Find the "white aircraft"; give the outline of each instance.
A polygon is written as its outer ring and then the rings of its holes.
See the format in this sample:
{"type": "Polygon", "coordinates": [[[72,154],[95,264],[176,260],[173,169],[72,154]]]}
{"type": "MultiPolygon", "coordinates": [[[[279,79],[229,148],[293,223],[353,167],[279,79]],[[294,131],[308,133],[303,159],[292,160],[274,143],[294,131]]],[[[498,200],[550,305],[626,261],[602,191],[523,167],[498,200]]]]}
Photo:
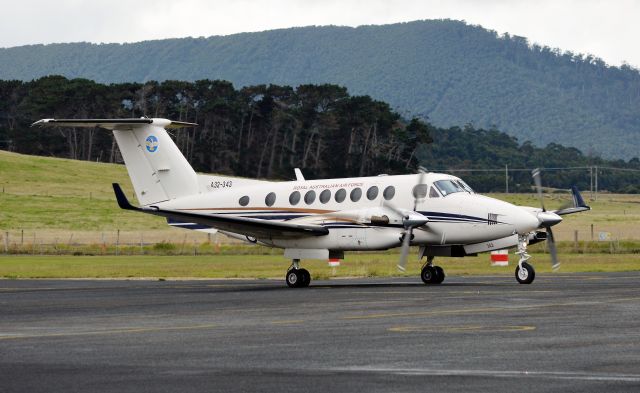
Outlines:
{"type": "MultiPolygon", "coordinates": [[[[295,169],[296,181],[275,182],[214,175],[196,174],[165,129],[196,126],[196,124],[157,118],[135,119],[45,119],[35,122],[33,126],[78,127],[99,127],[112,130],[130,176],[140,207],[132,206],[117,183],[113,184],[118,204],[122,208],[165,217],[170,225],[182,228],[219,232],[249,242],[284,249],[284,255],[293,261],[285,276],[288,287],[307,287],[311,280],[309,272],[300,266],[300,259],[343,259],[345,251],[381,250],[402,247],[398,269],[405,270],[410,245],[419,246],[419,259],[427,258],[421,270],[421,278],[425,284],[439,284],[446,278],[443,269],[433,264],[435,256],[450,257],[474,256],[478,253],[516,247],[519,261],[514,274],[519,283],[528,284],[534,280],[535,270],[528,262],[527,244],[548,240],[554,269],[559,266],[555,244],[551,227],[562,221],[561,215],[590,210],[574,185],[573,190],[573,206],[552,211],[540,208],[518,206],[475,193],[461,178],[446,174],[422,172],[418,174],[333,179],[305,180],[299,169],[295,169]]],[[[536,170],[533,175],[541,202],[540,172],[536,170]]]]}

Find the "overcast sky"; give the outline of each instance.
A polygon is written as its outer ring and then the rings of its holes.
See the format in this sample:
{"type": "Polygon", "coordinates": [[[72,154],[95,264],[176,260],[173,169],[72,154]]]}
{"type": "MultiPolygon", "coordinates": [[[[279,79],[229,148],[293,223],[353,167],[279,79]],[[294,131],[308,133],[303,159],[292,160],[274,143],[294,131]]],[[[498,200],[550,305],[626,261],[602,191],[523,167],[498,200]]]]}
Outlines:
{"type": "Polygon", "coordinates": [[[195,36],[226,35],[241,32],[258,31],[296,26],[386,24],[413,20],[446,18],[462,20],[498,31],[527,37],[533,42],[576,52],[594,54],[612,65],[620,65],[623,61],[640,68],[640,0],[426,0],[169,0],[0,0],[4,16],[0,25],[0,48],[39,43],[66,42],[134,42],[143,40],[195,36]]]}

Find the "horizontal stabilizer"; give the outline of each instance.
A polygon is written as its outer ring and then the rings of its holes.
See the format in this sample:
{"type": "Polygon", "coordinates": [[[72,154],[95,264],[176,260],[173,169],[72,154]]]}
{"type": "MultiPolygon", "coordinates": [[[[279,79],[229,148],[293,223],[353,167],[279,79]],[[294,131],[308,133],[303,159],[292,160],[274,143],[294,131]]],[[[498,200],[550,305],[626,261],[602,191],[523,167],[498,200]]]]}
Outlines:
{"type": "Polygon", "coordinates": [[[122,119],[42,119],[35,122],[31,125],[42,127],[46,126],[63,127],[90,127],[88,128],[98,127],[113,130],[124,130],[152,124],[167,128],[195,127],[197,124],[193,123],[157,118],[126,118],[122,119]]]}
{"type": "Polygon", "coordinates": [[[117,202],[120,208],[126,210],[142,210],[132,205],[131,205],[123,191],[118,183],[112,183],[113,188],[116,196],[117,202]]]}

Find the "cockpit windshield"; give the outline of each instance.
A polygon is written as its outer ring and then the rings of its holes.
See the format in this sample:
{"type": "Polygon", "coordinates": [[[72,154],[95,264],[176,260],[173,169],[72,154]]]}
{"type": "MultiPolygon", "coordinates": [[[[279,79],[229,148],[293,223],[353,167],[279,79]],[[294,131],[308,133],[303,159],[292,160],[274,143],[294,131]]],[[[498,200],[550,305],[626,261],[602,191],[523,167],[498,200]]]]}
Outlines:
{"type": "Polygon", "coordinates": [[[443,196],[447,196],[447,195],[459,192],[467,192],[472,193],[473,191],[467,184],[460,180],[441,180],[433,182],[435,186],[436,186],[443,196]]]}
{"type": "Polygon", "coordinates": [[[463,181],[459,179],[458,178],[457,183],[464,188],[466,192],[472,193],[474,192],[472,188],[466,183],[463,181]]]}

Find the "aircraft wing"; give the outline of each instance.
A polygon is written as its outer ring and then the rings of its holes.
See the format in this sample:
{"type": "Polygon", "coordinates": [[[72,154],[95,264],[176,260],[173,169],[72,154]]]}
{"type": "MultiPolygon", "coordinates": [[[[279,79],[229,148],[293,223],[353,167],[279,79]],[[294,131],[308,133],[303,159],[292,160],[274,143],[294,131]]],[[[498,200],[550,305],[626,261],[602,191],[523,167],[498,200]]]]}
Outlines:
{"type": "Polygon", "coordinates": [[[133,210],[164,217],[176,221],[200,224],[221,230],[259,238],[295,238],[326,235],[330,232],[327,228],[316,225],[306,225],[283,222],[276,222],[264,220],[215,214],[200,214],[171,210],[164,210],[152,207],[148,207],[142,208],[131,205],[117,182],[113,184],[114,191],[120,208],[127,210],[133,210]]]}

